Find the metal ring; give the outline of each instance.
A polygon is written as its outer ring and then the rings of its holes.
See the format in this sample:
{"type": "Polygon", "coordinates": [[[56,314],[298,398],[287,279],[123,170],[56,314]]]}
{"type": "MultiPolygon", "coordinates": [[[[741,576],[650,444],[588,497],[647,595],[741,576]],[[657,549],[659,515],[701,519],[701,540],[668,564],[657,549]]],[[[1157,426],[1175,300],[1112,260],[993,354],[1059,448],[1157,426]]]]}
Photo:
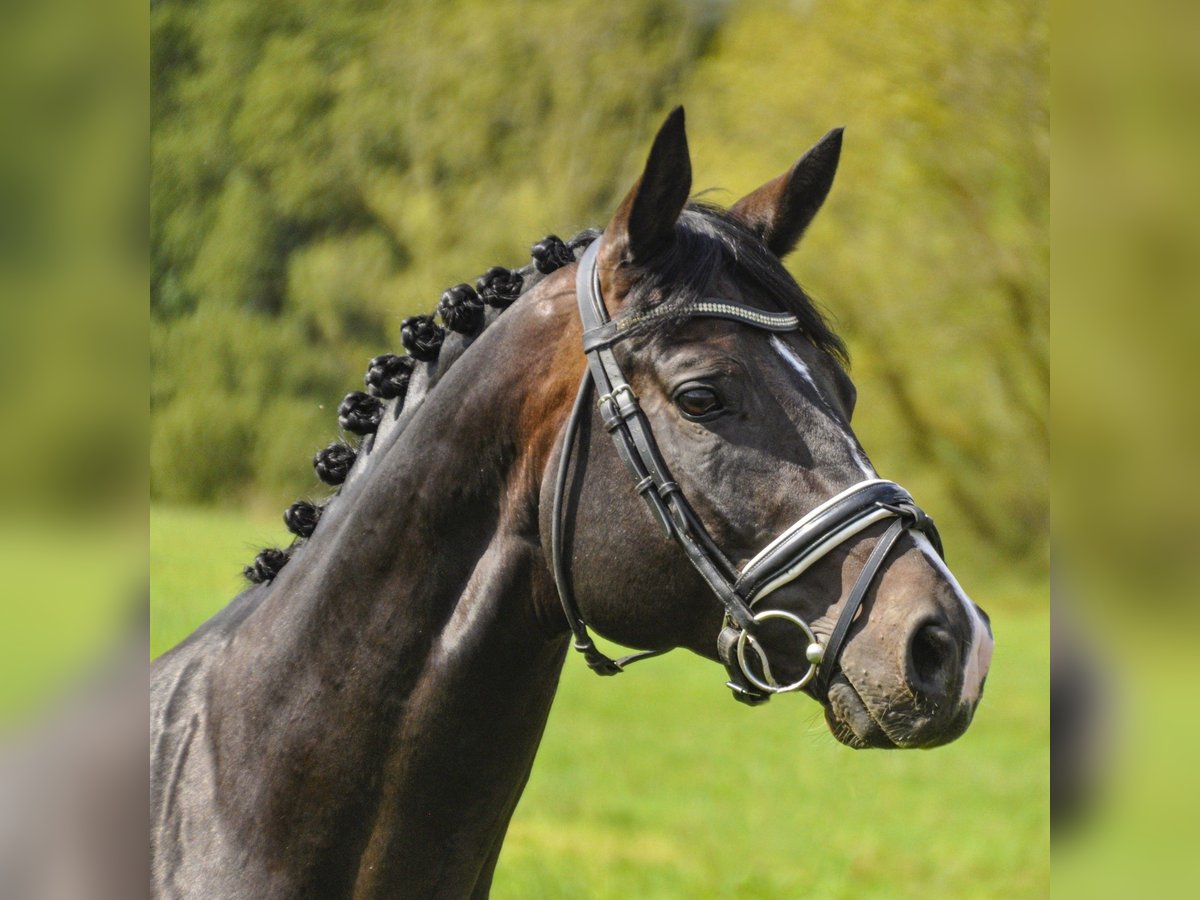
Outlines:
{"type": "MultiPolygon", "coordinates": [[[[819,662],[813,662],[811,656],[808,670],[798,681],[785,685],[779,685],[772,675],[765,652],[754,638],[747,631],[742,631],[738,637],[736,648],[738,664],[744,675],[755,687],[772,694],[789,692],[801,689],[813,678],[817,671],[819,662]],[[746,649],[748,643],[757,655],[767,680],[760,679],[748,666],[746,660],[746,649]]],[[[813,631],[802,619],[792,613],[781,610],[763,610],[753,614],[754,621],[759,622],[769,619],[781,619],[795,625],[803,632],[808,640],[809,648],[820,645],[813,631]]]]}

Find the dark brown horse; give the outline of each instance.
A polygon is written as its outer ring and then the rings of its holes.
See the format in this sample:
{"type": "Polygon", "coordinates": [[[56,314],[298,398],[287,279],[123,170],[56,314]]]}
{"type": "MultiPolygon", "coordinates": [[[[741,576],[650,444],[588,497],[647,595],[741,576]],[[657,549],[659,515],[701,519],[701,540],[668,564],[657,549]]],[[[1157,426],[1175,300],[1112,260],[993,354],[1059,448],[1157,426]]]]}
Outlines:
{"type": "MultiPolygon", "coordinates": [[[[339,444],[317,456],[318,473],[343,486],[323,510],[298,504],[286,519],[303,538],[288,551],[263,552],[248,572],[257,583],[154,665],[151,696],[153,885],[159,897],[462,897],[487,895],[506,828],[529,775],[570,642],[551,549],[557,464],[568,453],[561,537],[565,584],[581,621],[610,639],[643,649],[686,648],[715,661],[730,616],[662,522],[649,514],[607,429],[627,427],[590,402],[569,446],[566,425],[585,368],[576,277],[584,251],[602,307],[628,333],[608,346],[674,479],[654,495],[686,497],[712,558],[738,571],[809,512],[859,485],[882,485],[849,426],[856,393],[844,369],[844,347],[778,260],[795,246],[830,189],[840,150],[841,131],[833,132],[784,174],[724,211],[686,202],[692,179],[681,110],[662,126],[641,177],[602,233],[535,246],[535,264],[517,272],[491,270],[478,287],[448,290],[437,310],[449,333],[426,316],[405,322],[407,356],[375,359],[367,380],[382,401],[355,394],[341,407],[343,428],[366,435],[357,448],[339,444]],[[699,298],[718,298],[743,318],[690,315],[699,298]],[[759,322],[792,322],[784,331],[754,327],[759,322]]],[[[928,747],[952,740],[966,730],[980,697],[993,645],[985,616],[966,598],[921,530],[871,521],[774,587],[770,606],[811,625],[818,660],[860,580],[865,593],[839,652],[820,661],[821,677],[803,688],[822,704],[833,736],[852,747],[928,747]]],[[[751,643],[773,672],[749,666],[768,685],[800,681],[814,669],[804,645],[764,626],[751,643]]]]}

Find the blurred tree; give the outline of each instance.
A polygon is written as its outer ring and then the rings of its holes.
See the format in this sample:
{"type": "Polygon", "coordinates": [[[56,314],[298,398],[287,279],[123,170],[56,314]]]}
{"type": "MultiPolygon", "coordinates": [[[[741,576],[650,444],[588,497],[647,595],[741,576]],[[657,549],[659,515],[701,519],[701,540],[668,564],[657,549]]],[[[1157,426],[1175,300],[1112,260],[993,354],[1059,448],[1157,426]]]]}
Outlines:
{"type": "Polygon", "coordinates": [[[527,246],[546,233],[601,223],[639,169],[647,139],[668,107],[687,102],[697,176],[739,194],[779,172],[831,125],[848,125],[843,171],[828,208],[790,264],[837,315],[854,352],[862,403],[858,426],[880,469],[909,481],[934,511],[945,511],[1009,558],[1043,555],[1047,535],[1048,246],[1047,16],[1042,4],[964,5],[942,0],[916,4],[611,0],[602,13],[582,0],[536,3],[453,2],[161,0],[152,7],[154,110],[152,175],[152,494],[185,500],[267,493],[275,503],[312,488],[306,453],[329,438],[338,390],[354,387],[364,358],[395,343],[400,318],[432,307],[440,290],[497,263],[519,264],[527,246]],[[215,396],[230,410],[221,428],[196,423],[212,415],[215,396]],[[286,466],[286,438],[300,463],[286,466]]]}
{"type": "Polygon", "coordinates": [[[272,385],[270,396],[245,373],[321,360],[340,365],[342,390],[354,387],[365,358],[392,343],[402,317],[432,308],[441,289],[502,261],[517,263],[528,246],[550,230],[570,231],[604,216],[643,145],[629,136],[648,134],[717,24],[710,8],[673,0],[609,3],[602,17],[582,1],[547,4],[328,2],[163,2],[153,4],[154,90],[151,308],[156,389],[152,394],[152,496],[202,500],[263,490],[283,496],[312,486],[307,462],[275,474],[280,434],[295,438],[297,460],[329,437],[311,411],[336,403],[339,389],[323,378],[272,385]],[[217,403],[226,410],[221,428],[211,421],[217,403]]]}

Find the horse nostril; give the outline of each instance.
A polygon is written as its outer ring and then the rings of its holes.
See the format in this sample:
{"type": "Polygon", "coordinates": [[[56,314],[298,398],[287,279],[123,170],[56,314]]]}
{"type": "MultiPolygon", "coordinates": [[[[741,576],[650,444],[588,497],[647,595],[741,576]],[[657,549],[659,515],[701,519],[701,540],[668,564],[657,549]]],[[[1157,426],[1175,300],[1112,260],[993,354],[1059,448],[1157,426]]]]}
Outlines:
{"type": "Polygon", "coordinates": [[[916,628],[909,645],[909,679],[912,686],[919,692],[936,697],[946,693],[952,683],[958,655],[955,641],[946,628],[934,622],[928,622],[916,628]]]}

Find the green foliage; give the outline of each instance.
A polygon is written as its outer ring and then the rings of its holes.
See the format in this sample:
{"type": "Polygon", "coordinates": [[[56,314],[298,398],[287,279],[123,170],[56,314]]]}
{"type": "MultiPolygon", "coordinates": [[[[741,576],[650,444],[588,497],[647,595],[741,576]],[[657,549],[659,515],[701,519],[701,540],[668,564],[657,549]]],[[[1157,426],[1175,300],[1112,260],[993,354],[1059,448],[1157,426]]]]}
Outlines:
{"type": "Polygon", "coordinates": [[[156,494],[167,499],[195,498],[207,501],[217,499],[223,492],[245,481],[249,474],[249,453],[253,444],[253,425],[251,413],[227,394],[185,396],[169,406],[158,418],[152,435],[150,459],[156,494]],[[194,452],[195,447],[202,447],[204,452],[194,452]]]}
{"type": "Polygon", "coordinates": [[[367,357],[395,345],[402,316],[432,308],[441,289],[502,261],[519,264],[529,244],[551,230],[569,231],[602,219],[643,148],[629,136],[648,134],[711,30],[711,23],[682,2],[613,2],[599,18],[586,3],[561,3],[549,8],[520,4],[216,3],[159,3],[153,9],[154,61],[152,338],[153,358],[151,489],[154,497],[199,500],[264,492],[278,499],[313,487],[308,458],[333,432],[331,412],[343,391],[354,388],[367,357]]]}
{"type": "Polygon", "coordinates": [[[311,454],[322,443],[322,407],[335,407],[349,360],[338,354],[310,352],[306,333],[298,322],[212,304],[186,316],[155,323],[151,343],[151,408],[153,419],[150,453],[152,495],[166,499],[210,501],[245,493],[252,488],[269,489],[279,498],[311,486],[311,454]],[[288,463],[283,465],[283,442],[289,444],[288,463]]]}
{"type": "Polygon", "coordinates": [[[390,283],[396,269],[393,250],[382,235],[373,230],[347,233],[312,242],[297,250],[289,258],[286,289],[294,315],[317,340],[323,343],[355,340],[380,346],[386,343],[386,325],[390,310],[385,300],[392,293],[390,283]]]}
{"type": "Polygon", "coordinates": [[[371,355],[396,346],[400,319],[432,308],[440,291],[495,264],[519,264],[534,239],[602,223],[638,172],[648,140],[666,109],[686,102],[698,189],[719,184],[729,201],[779,172],[832,125],[847,125],[843,169],[828,206],[790,264],[799,278],[834,312],[854,354],[861,401],[856,427],[881,472],[909,484],[947,528],[1002,559],[1043,561],[1047,552],[1048,222],[1047,14],[1035,0],[1006,4],[819,2],[689,3],[682,0],[612,0],[600,13],[593,3],[383,2],[169,2],[153,5],[152,312],[155,376],[152,427],[152,496],[195,500],[312,490],[307,457],[333,435],[332,409],[371,355]]]}
{"type": "Polygon", "coordinates": [[[271,271],[271,233],[270,212],[266,192],[251,179],[240,173],[234,173],[214,203],[213,223],[200,247],[194,266],[188,272],[188,284],[194,294],[213,304],[230,304],[265,310],[275,309],[279,304],[272,295],[277,293],[271,271]]]}

